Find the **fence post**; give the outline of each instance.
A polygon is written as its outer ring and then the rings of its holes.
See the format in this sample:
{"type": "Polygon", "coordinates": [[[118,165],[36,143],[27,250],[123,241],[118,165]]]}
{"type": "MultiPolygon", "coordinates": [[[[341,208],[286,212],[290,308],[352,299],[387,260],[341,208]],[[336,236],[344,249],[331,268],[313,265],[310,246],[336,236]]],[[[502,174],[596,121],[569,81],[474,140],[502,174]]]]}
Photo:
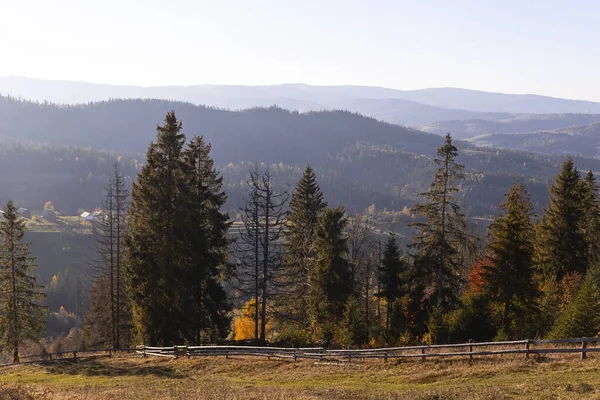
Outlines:
{"type": "Polygon", "coordinates": [[[470,352],[469,357],[471,361],[473,358],[473,353],[472,355],[473,350],[472,341],[473,340],[469,339],[469,354],[470,352]]]}
{"type": "Polygon", "coordinates": [[[585,350],[587,346],[587,342],[586,341],[582,341],[582,347],[581,345],[582,350],[581,355],[581,360],[587,359],[586,358],[587,354],[586,354],[585,350]]]}
{"type": "Polygon", "coordinates": [[[351,363],[351,353],[349,349],[347,351],[348,358],[348,362],[351,363]]]}
{"type": "Polygon", "coordinates": [[[426,357],[424,356],[425,352],[425,347],[421,347],[421,353],[423,356],[421,358],[422,362],[423,360],[424,362],[426,357]]]}
{"type": "Polygon", "coordinates": [[[76,351],[73,351],[73,356],[74,360],[78,360],[77,359],[76,351]]]}
{"type": "Polygon", "coordinates": [[[384,363],[387,363],[388,361],[388,354],[387,350],[384,354],[384,363]]]}
{"type": "Polygon", "coordinates": [[[293,355],[294,362],[296,362],[297,356],[296,352],[296,348],[294,348],[293,355]]]}
{"type": "Polygon", "coordinates": [[[530,342],[528,339],[525,345],[525,358],[527,359],[529,358],[530,342]]]}
{"type": "Polygon", "coordinates": [[[227,348],[225,352],[226,354],[226,359],[230,358],[229,357],[229,351],[227,348]]]}
{"type": "Polygon", "coordinates": [[[146,350],[146,346],[144,345],[142,346],[143,350],[143,357],[147,358],[145,357],[147,357],[146,350]]]}
{"type": "Polygon", "coordinates": [[[323,348],[321,348],[323,347],[319,348],[319,361],[322,361],[323,359],[323,348]]]}

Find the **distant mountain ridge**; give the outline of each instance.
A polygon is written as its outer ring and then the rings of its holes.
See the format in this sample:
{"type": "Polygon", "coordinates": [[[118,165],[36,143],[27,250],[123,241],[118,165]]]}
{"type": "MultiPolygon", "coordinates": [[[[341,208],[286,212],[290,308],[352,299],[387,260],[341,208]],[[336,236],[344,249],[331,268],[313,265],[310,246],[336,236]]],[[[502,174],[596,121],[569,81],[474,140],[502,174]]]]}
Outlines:
{"type": "MultiPolygon", "coordinates": [[[[385,100],[405,100],[433,107],[463,111],[493,113],[600,113],[600,103],[580,100],[573,100],[526,94],[506,94],[454,88],[435,88],[405,91],[380,87],[356,86],[314,86],[302,84],[287,84],[264,86],[210,85],[146,87],[107,85],[82,82],[41,80],[12,76],[0,78],[0,94],[16,96],[31,100],[73,104],[120,98],[151,98],[182,101],[231,109],[245,108],[257,106],[279,105],[283,107],[303,111],[349,107],[358,100],[370,99],[385,100]]],[[[459,116],[445,119],[466,119],[459,116]]]]}

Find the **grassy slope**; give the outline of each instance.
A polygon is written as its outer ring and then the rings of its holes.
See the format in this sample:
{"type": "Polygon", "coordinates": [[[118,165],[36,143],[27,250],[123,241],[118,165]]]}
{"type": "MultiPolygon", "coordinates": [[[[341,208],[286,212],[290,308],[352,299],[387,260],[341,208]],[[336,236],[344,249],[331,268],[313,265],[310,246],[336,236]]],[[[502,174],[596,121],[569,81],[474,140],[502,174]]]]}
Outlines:
{"type": "Polygon", "coordinates": [[[82,398],[89,399],[168,399],[191,398],[216,399],[366,399],[387,399],[540,398],[600,398],[600,358],[591,358],[585,361],[564,358],[544,361],[513,359],[491,359],[470,361],[450,360],[440,361],[370,362],[348,365],[325,365],[304,361],[297,362],[238,359],[209,359],[195,360],[145,359],[134,357],[101,358],[74,363],[67,361],[46,365],[32,365],[3,368],[0,372],[0,398],[2,398],[2,387],[17,386],[30,393],[50,391],[52,399],[82,398]]]}

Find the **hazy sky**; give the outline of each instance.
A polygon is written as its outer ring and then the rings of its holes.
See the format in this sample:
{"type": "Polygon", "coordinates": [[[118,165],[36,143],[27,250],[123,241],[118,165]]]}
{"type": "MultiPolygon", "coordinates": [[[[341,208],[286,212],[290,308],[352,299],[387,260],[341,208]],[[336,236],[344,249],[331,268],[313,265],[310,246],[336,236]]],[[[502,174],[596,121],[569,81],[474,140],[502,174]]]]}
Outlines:
{"type": "Polygon", "coordinates": [[[348,84],[373,85],[404,89],[447,86],[516,93],[532,93],[600,101],[600,0],[392,0],[388,1],[368,0],[168,0],[0,0],[0,76],[15,75],[48,79],[80,80],[101,83],[141,85],[242,84],[274,84],[287,82],[329,85],[348,84]]]}

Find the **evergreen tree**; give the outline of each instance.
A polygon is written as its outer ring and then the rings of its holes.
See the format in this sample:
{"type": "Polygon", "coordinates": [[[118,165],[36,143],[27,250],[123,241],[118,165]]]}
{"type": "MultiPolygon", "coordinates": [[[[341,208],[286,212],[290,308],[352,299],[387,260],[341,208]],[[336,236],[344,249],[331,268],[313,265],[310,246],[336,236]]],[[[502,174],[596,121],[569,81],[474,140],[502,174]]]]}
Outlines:
{"type": "Polygon", "coordinates": [[[550,201],[544,212],[536,240],[537,265],[547,278],[552,277],[559,281],[568,273],[574,272],[584,275],[588,267],[586,242],[583,230],[585,215],[582,185],[580,181],[580,174],[570,157],[563,164],[560,172],[556,177],[549,190],[550,194],[550,201]]]}
{"type": "Polygon", "coordinates": [[[347,300],[351,295],[351,278],[350,265],[346,258],[347,254],[347,239],[344,234],[344,229],[347,224],[347,219],[344,215],[344,207],[338,207],[334,209],[327,209],[319,219],[316,231],[316,243],[317,259],[314,267],[309,274],[308,309],[314,336],[325,343],[331,343],[335,330],[335,326],[341,321],[347,300]]]}
{"type": "Polygon", "coordinates": [[[429,278],[428,286],[433,289],[432,294],[435,298],[430,300],[430,307],[438,326],[441,326],[442,314],[456,307],[465,266],[461,264],[462,257],[461,252],[464,247],[471,248],[473,240],[467,232],[465,218],[458,205],[455,196],[459,189],[457,185],[460,180],[464,179],[463,166],[454,162],[459,152],[453,144],[449,133],[445,139],[445,143],[437,151],[437,157],[434,161],[438,167],[429,190],[419,195],[426,201],[414,207],[415,214],[425,219],[425,221],[411,224],[418,231],[410,247],[417,251],[413,254],[415,267],[419,270],[418,274],[429,278]]]}
{"type": "Polygon", "coordinates": [[[527,320],[533,320],[532,315],[536,309],[536,301],[539,295],[537,285],[534,279],[534,247],[535,233],[532,221],[534,214],[529,192],[523,184],[515,184],[509,190],[505,197],[505,201],[500,207],[502,212],[492,223],[490,227],[490,235],[487,248],[492,266],[486,266],[483,276],[487,299],[500,310],[497,320],[497,326],[507,337],[516,339],[523,337],[527,332],[527,320]]]}
{"type": "Polygon", "coordinates": [[[285,253],[283,269],[277,280],[277,284],[279,288],[277,314],[280,321],[280,329],[292,335],[301,337],[303,331],[308,332],[310,322],[307,313],[308,290],[309,275],[314,268],[318,256],[316,244],[316,229],[319,218],[323,213],[327,206],[313,170],[310,166],[307,166],[292,195],[289,204],[289,211],[288,228],[285,232],[285,253]]]}
{"type": "Polygon", "coordinates": [[[0,248],[0,342],[4,348],[12,350],[13,356],[13,362],[19,362],[19,346],[28,340],[37,340],[44,336],[46,326],[46,309],[42,304],[46,297],[32,272],[36,267],[35,260],[30,253],[30,243],[22,243],[25,232],[25,223],[19,215],[13,202],[9,201],[0,217],[0,233],[2,241],[0,248]]]}
{"type": "Polygon", "coordinates": [[[127,252],[127,284],[132,306],[133,319],[139,341],[152,344],[172,344],[186,342],[198,343],[202,340],[225,335],[229,326],[229,306],[221,282],[228,246],[227,230],[229,226],[228,215],[219,211],[227,198],[222,189],[222,179],[216,171],[209,156],[210,148],[201,137],[193,138],[184,152],[185,136],[181,133],[182,125],[173,112],[169,112],[162,126],[157,126],[157,142],[151,144],[147,153],[147,161],[133,187],[128,221],[127,252]]]}
{"type": "Polygon", "coordinates": [[[186,260],[185,275],[190,292],[187,299],[194,299],[184,303],[184,337],[188,342],[197,343],[204,341],[213,341],[218,338],[226,336],[230,326],[229,312],[230,308],[222,282],[226,265],[229,255],[229,245],[228,230],[231,225],[229,215],[221,211],[227,197],[223,190],[223,179],[214,166],[214,162],[210,155],[211,146],[205,143],[202,136],[195,136],[183,153],[184,167],[184,186],[186,190],[185,208],[184,241],[186,260]]]}
{"type": "Polygon", "coordinates": [[[400,320],[403,314],[400,302],[401,298],[406,294],[406,283],[407,263],[401,256],[398,244],[394,235],[391,235],[385,245],[383,257],[379,275],[381,282],[381,292],[377,295],[385,299],[387,305],[385,327],[386,335],[390,338],[396,339],[401,332],[403,327],[400,320]]]}
{"type": "Polygon", "coordinates": [[[600,261],[600,236],[600,201],[598,191],[598,186],[595,179],[594,173],[590,170],[581,182],[582,186],[583,206],[584,211],[583,226],[583,234],[585,238],[587,250],[587,260],[588,266],[593,265],[597,265],[600,261]]]}
{"type": "Polygon", "coordinates": [[[558,319],[552,331],[552,337],[557,338],[588,337],[592,337],[597,336],[600,331],[600,288],[598,284],[598,276],[592,272],[587,274],[585,279],[575,298],[570,302],[565,311],[558,319]]]}
{"type": "Polygon", "coordinates": [[[340,344],[346,347],[355,347],[365,345],[369,340],[369,331],[367,323],[365,320],[363,309],[360,307],[359,303],[355,297],[351,296],[346,303],[340,326],[340,344]]]}

